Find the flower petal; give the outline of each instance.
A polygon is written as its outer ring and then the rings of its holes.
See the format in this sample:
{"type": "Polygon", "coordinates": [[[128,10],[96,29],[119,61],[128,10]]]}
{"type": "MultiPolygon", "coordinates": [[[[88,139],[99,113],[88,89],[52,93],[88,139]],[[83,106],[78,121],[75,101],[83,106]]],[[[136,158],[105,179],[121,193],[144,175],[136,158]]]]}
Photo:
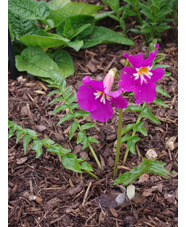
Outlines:
{"type": "Polygon", "coordinates": [[[85,86],[87,85],[82,85],[79,89],[77,93],[77,97],[79,106],[84,110],[87,111],[93,111],[97,108],[98,104],[98,102],[95,98],[94,92],[96,91],[93,88],[89,87],[85,86]]]}
{"type": "Polygon", "coordinates": [[[120,108],[118,109],[126,108],[128,104],[127,100],[121,96],[120,96],[116,98],[113,98],[109,101],[113,103],[115,108],[120,108]]]}
{"type": "Polygon", "coordinates": [[[159,48],[159,44],[156,44],[156,49],[150,52],[150,53],[147,59],[145,59],[143,63],[143,67],[152,66],[152,64],[157,54],[158,48],[159,48]]]}
{"type": "Polygon", "coordinates": [[[142,53],[132,56],[129,56],[127,52],[126,54],[125,54],[122,56],[128,58],[128,59],[130,63],[133,67],[134,68],[140,68],[142,65],[144,60],[143,55],[142,53]]]}
{"type": "Polygon", "coordinates": [[[103,91],[104,90],[103,81],[90,80],[89,76],[87,76],[83,78],[83,82],[84,84],[89,86],[93,88],[98,91],[103,91]]]}
{"type": "Polygon", "coordinates": [[[148,103],[149,103],[153,102],[156,96],[156,87],[155,83],[154,83],[148,82],[150,83],[139,85],[137,85],[134,90],[136,100],[135,102],[136,104],[140,104],[144,101],[148,103]]]}
{"type": "Polygon", "coordinates": [[[134,80],[133,75],[133,74],[135,71],[130,67],[125,66],[123,70],[121,75],[121,79],[119,83],[118,83],[121,89],[125,91],[132,91],[134,89],[136,81],[134,80]]]}
{"type": "Polygon", "coordinates": [[[165,72],[164,71],[162,68],[159,67],[153,70],[150,71],[153,73],[153,74],[151,78],[151,82],[155,82],[163,77],[165,72]]]}
{"type": "Polygon", "coordinates": [[[95,110],[91,112],[90,113],[90,114],[92,118],[101,122],[103,122],[108,121],[111,117],[112,119],[113,113],[113,109],[109,102],[107,100],[105,104],[104,104],[101,102],[99,102],[99,103],[96,110],[95,110]]]}

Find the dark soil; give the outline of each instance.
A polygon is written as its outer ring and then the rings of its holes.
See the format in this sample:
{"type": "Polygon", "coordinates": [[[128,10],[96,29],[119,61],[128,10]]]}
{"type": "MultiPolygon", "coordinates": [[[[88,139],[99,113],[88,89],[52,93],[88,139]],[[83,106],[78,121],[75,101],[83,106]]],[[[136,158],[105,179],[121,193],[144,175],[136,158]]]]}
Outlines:
{"type": "MultiPolygon", "coordinates": [[[[147,151],[153,148],[158,154],[157,160],[165,162],[165,167],[173,176],[169,179],[149,174],[132,183],[136,188],[136,196],[132,201],[124,204],[120,208],[108,207],[99,201],[105,196],[111,198],[116,192],[120,193],[119,187],[112,185],[115,147],[114,146],[117,134],[118,115],[117,111],[112,119],[105,123],[95,121],[96,127],[87,132],[101,142],[93,146],[102,164],[103,171],[99,170],[89,150],[81,151],[82,145],[76,145],[76,140],[68,141],[69,122],[56,126],[63,113],[50,115],[56,104],[48,105],[54,97],[46,96],[52,89],[45,83],[35,78],[30,78],[24,73],[20,73],[20,77],[15,81],[9,77],[8,83],[9,87],[9,119],[25,128],[34,129],[43,138],[48,137],[67,148],[71,148],[78,156],[86,159],[91,164],[100,180],[95,180],[85,172],[81,175],[64,169],[56,155],[48,153],[44,150],[43,154],[36,160],[35,153],[29,146],[28,153],[24,155],[22,140],[17,145],[15,135],[9,139],[9,167],[8,171],[9,177],[8,189],[9,193],[9,226],[39,226],[43,227],[54,226],[74,227],[87,226],[132,226],[166,226],[174,227],[178,226],[177,210],[178,206],[178,185],[177,180],[178,164],[177,125],[178,121],[177,60],[177,41],[167,40],[160,43],[159,53],[165,53],[165,59],[160,62],[171,66],[166,71],[172,72],[171,76],[162,78],[158,83],[166,92],[170,94],[171,99],[157,94],[170,108],[161,107],[153,104],[149,104],[151,111],[162,123],[158,125],[145,118],[145,126],[148,133],[147,137],[140,135],[141,139],[137,144],[138,155],[129,154],[128,160],[125,168],[120,162],[119,174],[130,169],[141,162],[147,151]],[[175,136],[174,146],[172,150],[168,149],[166,145],[167,140],[175,136]]],[[[144,41],[142,36],[134,36],[135,46],[131,47],[119,45],[101,45],[78,52],[69,50],[73,58],[75,66],[75,75],[67,78],[67,85],[72,85],[76,91],[82,83],[82,78],[87,75],[96,80],[102,80],[110,68],[115,67],[121,72],[124,65],[123,53],[135,54],[143,51],[148,56],[148,46],[142,45],[144,41]]],[[[137,116],[134,112],[129,114],[125,112],[123,116],[123,126],[129,123],[135,122],[137,116]]],[[[126,147],[123,143],[120,160],[122,161],[126,147]]],[[[133,97],[126,96],[129,103],[134,102],[133,97]]],[[[89,118],[82,120],[90,122],[94,121],[89,118]]]]}

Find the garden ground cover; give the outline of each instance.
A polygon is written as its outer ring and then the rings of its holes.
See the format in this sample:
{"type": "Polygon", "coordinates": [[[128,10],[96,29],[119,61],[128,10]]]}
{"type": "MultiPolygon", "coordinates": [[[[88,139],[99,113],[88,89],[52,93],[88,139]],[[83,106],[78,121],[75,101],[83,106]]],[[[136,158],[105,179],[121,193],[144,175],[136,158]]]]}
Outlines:
{"type": "MultiPolygon", "coordinates": [[[[178,80],[177,61],[177,36],[170,30],[164,34],[158,53],[165,53],[165,59],[159,62],[171,66],[165,70],[171,72],[171,76],[162,78],[158,83],[172,98],[157,95],[171,108],[159,107],[150,103],[152,112],[161,122],[160,126],[148,120],[145,121],[145,127],[148,133],[148,137],[143,137],[137,144],[138,156],[130,153],[125,168],[120,162],[119,174],[129,170],[141,162],[142,158],[149,149],[155,149],[158,155],[157,160],[166,162],[165,168],[173,174],[170,179],[148,174],[133,182],[136,188],[136,197],[130,202],[125,203],[119,208],[114,207],[112,200],[116,193],[120,193],[120,189],[111,183],[113,173],[115,152],[114,146],[117,134],[118,117],[116,113],[112,119],[107,122],[102,123],[95,121],[96,127],[89,130],[89,134],[99,140],[100,144],[94,144],[94,149],[100,160],[103,167],[103,172],[98,169],[94,159],[88,149],[81,151],[81,145],[76,145],[75,138],[69,143],[68,139],[70,123],[66,122],[60,126],[56,126],[63,113],[63,111],[56,115],[50,115],[56,104],[48,105],[52,98],[47,96],[52,89],[48,87],[46,83],[35,78],[29,77],[24,73],[15,81],[9,76],[8,82],[9,98],[9,119],[25,128],[30,128],[41,134],[41,138],[48,137],[66,148],[70,148],[80,157],[84,158],[91,164],[100,180],[95,180],[85,173],[81,175],[64,169],[56,155],[45,152],[36,160],[35,152],[28,148],[27,155],[24,155],[22,141],[15,145],[16,137],[9,138],[9,152],[8,157],[9,167],[8,171],[9,177],[9,226],[57,226],[73,227],[86,226],[171,226],[177,226],[178,190],[177,180],[178,164],[177,126],[178,122],[178,95],[177,84],[178,80]],[[168,149],[167,142],[171,137],[173,141],[173,149],[168,149]]],[[[72,85],[76,92],[82,84],[82,78],[87,75],[96,80],[102,80],[110,68],[115,67],[120,71],[124,66],[123,54],[133,55],[143,51],[148,57],[148,47],[142,44],[144,40],[141,34],[132,38],[136,45],[131,47],[127,47],[120,45],[102,45],[77,52],[69,50],[75,65],[75,75],[66,79],[68,86],[72,85]]],[[[129,115],[124,112],[123,117],[123,126],[136,120],[135,112],[129,115]]],[[[110,20],[101,22],[113,29],[114,25],[110,20]]],[[[126,147],[122,144],[120,159],[122,161],[126,147]]],[[[85,118],[84,122],[92,122],[91,118],[85,118]]],[[[133,101],[133,96],[128,100],[130,105],[133,101]]],[[[89,2],[95,4],[96,1],[89,2]]]]}

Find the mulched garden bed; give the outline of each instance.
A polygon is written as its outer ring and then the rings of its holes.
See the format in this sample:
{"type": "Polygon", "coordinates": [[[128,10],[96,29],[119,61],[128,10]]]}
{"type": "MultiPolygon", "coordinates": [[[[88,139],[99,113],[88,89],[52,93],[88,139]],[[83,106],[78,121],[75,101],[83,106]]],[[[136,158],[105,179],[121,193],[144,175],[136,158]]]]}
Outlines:
{"type": "MultiPolygon", "coordinates": [[[[148,174],[132,183],[136,186],[136,197],[130,202],[124,203],[121,207],[117,208],[108,204],[116,193],[120,193],[120,189],[112,184],[113,167],[114,167],[115,142],[117,134],[117,125],[118,117],[116,113],[112,119],[104,123],[95,121],[96,127],[87,132],[101,142],[93,145],[103,167],[103,171],[99,170],[91,154],[88,149],[81,151],[82,145],[76,145],[76,140],[68,141],[70,123],[66,122],[60,126],[56,126],[62,114],[50,115],[51,111],[55,108],[56,104],[48,105],[52,98],[47,96],[52,89],[48,87],[46,83],[35,78],[29,77],[24,73],[15,81],[9,77],[8,81],[9,99],[9,119],[25,128],[34,129],[43,138],[48,137],[66,148],[71,148],[78,156],[88,160],[100,180],[95,180],[85,173],[81,175],[64,169],[56,155],[45,152],[36,160],[34,152],[29,148],[25,156],[21,140],[17,145],[15,136],[9,139],[8,168],[9,180],[8,186],[9,194],[9,226],[34,226],[49,227],[60,226],[69,227],[92,226],[132,226],[149,226],[174,227],[178,226],[178,218],[177,214],[178,204],[178,184],[177,180],[178,164],[178,140],[177,129],[178,123],[177,54],[177,40],[164,38],[160,44],[159,53],[165,53],[165,58],[161,63],[171,65],[167,70],[173,74],[157,82],[172,98],[167,98],[157,95],[171,108],[159,107],[153,104],[149,105],[153,113],[162,123],[158,125],[146,119],[145,124],[148,133],[148,137],[143,137],[137,144],[138,156],[130,153],[125,169],[120,162],[119,174],[140,163],[148,150],[154,148],[158,155],[158,160],[166,163],[166,169],[173,175],[170,179],[148,174]],[[166,143],[172,136],[174,141],[172,150],[168,149],[166,143]]],[[[76,91],[82,84],[82,78],[87,75],[96,80],[102,80],[110,68],[115,67],[121,72],[124,65],[123,53],[136,54],[142,51],[148,56],[148,47],[142,44],[144,41],[142,36],[134,36],[135,46],[130,47],[119,45],[102,45],[77,52],[70,50],[75,66],[75,75],[67,78],[67,85],[72,85],[76,91]]],[[[123,126],[136,120],[135,112],[129,115],[124,112],[123,119],[123,126]]],[[[119,160],[122,160],[126,148],[123,143],[119,160]]],[[[86,118],[81,121],[94,122],[92,118],[86,118]]],[[[130,104],[134,101],[132,96],[128,100],[130,104]]]]}

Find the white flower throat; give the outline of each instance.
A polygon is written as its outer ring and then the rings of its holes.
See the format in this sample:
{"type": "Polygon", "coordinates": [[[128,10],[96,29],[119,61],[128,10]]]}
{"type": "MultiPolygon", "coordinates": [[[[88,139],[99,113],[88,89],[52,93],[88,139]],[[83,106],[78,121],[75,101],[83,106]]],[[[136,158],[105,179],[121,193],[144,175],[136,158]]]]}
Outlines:
{"type": "Polygon", "coordinates": [[[97,99],[101,96],[100,102],[103,102],[104,105],[106,102],[106,98],[109,102],[111,98],[111,97],[105,94],[101,91],[96,91],[98,92],[94,93],[95,97],[95,99],[97,99]]]}
{"type": "Polygon", "coordinates": [[[152,77],[153,73],[149,71],[153,68],[149,66],[147,67],[136,68],[137,73],[135,73],[132,75],[136,78],[133,78],[136,80],[140,78],[140,82],[142,86],[143,83],[147,83],[147,79],[144,77],[148,77],[146,78],[151,79],[151,75],[152,77]]]}

